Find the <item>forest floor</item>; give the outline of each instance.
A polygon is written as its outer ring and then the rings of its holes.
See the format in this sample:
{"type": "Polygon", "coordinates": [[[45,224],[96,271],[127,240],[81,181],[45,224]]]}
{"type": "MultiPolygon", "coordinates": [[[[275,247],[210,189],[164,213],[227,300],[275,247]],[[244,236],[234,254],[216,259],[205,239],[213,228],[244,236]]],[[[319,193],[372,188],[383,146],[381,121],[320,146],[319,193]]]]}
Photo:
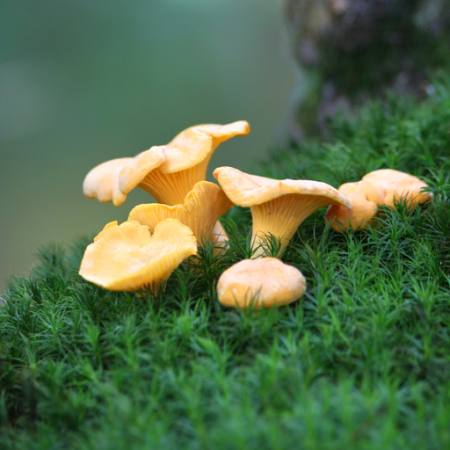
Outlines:
{"type": "Polygon", "coordinates": [[[200,267],[193,270],[185,262],[169,280],[165,293],[155,300],[144,294],[115,294],[95,288],[77,275],[80,259],[88,239],[65,249],[54,247],[43,250],[32,276],[13,280],[4,296],[7,304],[0,306],[0,449],[56,449],[65,448],[106,450],[144,448],[181,449],[429,449],[442,450],[450,446],[450,89],[450,84],[437,80],[432,95],[422,101],[392,97],[381,103],[370,103],[352,120],[336,119],[326,141],[305,141],[300,147],[281,152],[254,172],[271,176],[322,180],[335,186],[358,179],[371,170],[388,167],[405,171],[427,180],[435,197],[431,203],[411,211],[399,204],[395,211],[385,210],[371,230],[338,234],[325,225],[323,209],[303,223],[283,259],[303,271],[309,285],[302,301],[274,310],[242,311],[222,307],[215,296],[215,283],[222,270],[249,254],[250,215],[247,210],[234,208],[223,221],[231,237],[231,248],[225,256],[216,259],[208,247],[202,251],[200,267]]]}

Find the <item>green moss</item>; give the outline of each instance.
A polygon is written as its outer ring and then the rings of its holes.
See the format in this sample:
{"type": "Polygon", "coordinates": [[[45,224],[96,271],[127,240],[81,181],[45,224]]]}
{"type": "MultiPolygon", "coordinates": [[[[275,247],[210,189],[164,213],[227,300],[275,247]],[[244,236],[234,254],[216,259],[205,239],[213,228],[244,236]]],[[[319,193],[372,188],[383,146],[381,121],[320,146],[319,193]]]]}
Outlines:
{"type": "Polygon", "coordinates": [[[207,247],[202,253],[202,265],[194,274],[185,263],[169,281],[165,294],[156,300],[144,294],[112,294],[96,288],[78,278],[77,270],[86,240],[67,250],[54,247],[43,251],[33,275],[13,281],[6,295],[7,305],[0,309],[0,448],[77,448],[82,449],[179,448],[267,449],[271,448],[340,449],[444,449],[450,445],[449,377],[450,261],[450,87],[444,82],[435,84],[434,94],[420,105],[411,100],[392,98],[385,104],[370,104],[354,121],[335,120],[329,142],[305,142],[301,147],[284,151],[261,168],[267,175],[318,179],[337,185],[346,180],[355,180],[368,171],[387,166],[410,172],[427,179],[435,195],[433,203],[409,213],[404,207],[382,213],[378,226],[368,231],[338,235],[324,225],[322,211],[305,222],[284,258],[304,272],[309,287],[303,301],[281,309],[255,312],[225,309],[215,300],[214,282],[226,266],[248,255],[249,214],[247,210],[233,209],[224,223],[232,237],[232,247],[225,257],[217,259],[207,247]]]}

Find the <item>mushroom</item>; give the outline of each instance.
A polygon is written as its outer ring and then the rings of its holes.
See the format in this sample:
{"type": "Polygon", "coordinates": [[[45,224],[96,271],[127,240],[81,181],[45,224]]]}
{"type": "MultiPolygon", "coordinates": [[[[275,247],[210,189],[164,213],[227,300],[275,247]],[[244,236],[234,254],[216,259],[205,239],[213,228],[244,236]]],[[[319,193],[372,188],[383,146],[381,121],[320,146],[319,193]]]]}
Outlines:
{"type": "Polygon", "coordinates": [[[303,221],[317,209],[330,204],[350,206],[345,196],[329,185],[321,182],[306,180],[293,180],[289,179],[279,180],[248,174],[231,167],[222,167],[215,169],[213,174],[230,200],[239,206],[251,208],[253,224],[252,229],[252,245],[255,257],[264,255],[264,242],[271,234],[281,242],[277,257],[282,255],[294,233],[303,221]]]}
{"type": "Polygon", "coordinates": [[[339,205],[330,207],[325,218],[336,231],[342,232],[350,228],[356,230],[366,228],[377,214],[379,206],[384,206],[393,209],[398,201],[403,200],[409,208],[428,201],[432,199],[432,194],[423,190],[428,185],[418,178],[400,171],[389,169],[380,169],[367,174],[359,182],[345,183],[339,187],[339,192],[344,193],[351,203],[351,209],[339,205]]]}
{"type": "Polygon", "coordinates": [[[334,230],[341,232],[347,229],[351,228],[355,230],[361,229],[367,227],[371,220],[376,216],[378,208],[377,203],[369,199],[374,197],[370,193],[371,184],[360,182],[345,183],[338,188],[339,192],[346,196],[351,204],[351,209],[343,205],[333,205],[329,207],[325,217],[326,220],[334,230]]]}
{"type": "Polygon", "coordinates": [[[102,202],[107,202],[112,201],[115,206],[119,206],[125,202],[128,193],[144,180],[148,173],[152,171],[163,163],[165,158],[162,148],[154,147],[139,154],[133,158],[120,158],[104,162],[91,169],[84,179],[83,186],[83,192],[89,198],[95,198],[102,202]],[[127,183],[121,186],[119,180],[122,172],[128,174],[127,183]]]}
{"type": "Polygon", "coordinates": [[[116,221],[108,223],[100,233],[94,238],[94,242],[87,247],[82,260],[79,273],[84,279],[108,290],[117,291],[133,291],[142,288],[149,288],[155,295],[158,291],[160,286],[181,263],[184,259],[197,253],[196,240],[191,229],[174,219],[166,219],[155,226],[152,234],[148,227],[135,221],[127,221],[119,225],[116,221]]]}
{"type": "Polygon", "coordinates": [[[207,181],[201,181],[196,183],[194,187],[186,196],[183,203],[171,206],[157,203],[139,205],[132,209],[127,220],[136,221],[144,225],[148,226],[151,232],[162,220],[170,217],[178,220],[191,228],[199,243],[203,244],[205,241],[210,240],[216,223],[219,217],[230,209],[232,204],[222,190],[218,185],[207,181]]]}
{"type": "Polygon", "coordinates": [[[138,186],[148,192],[159,202],[172,205],[181,203],[186,195],[193,187],[195,183],[206,178],[206,174],[209,161],[214,152],[220,144],[234,137],[247,135],[250,131],[250,127],[247,121],[237,121],[226,125],[210,124],[199,125],[188,128],[177,135],[168,145],[154,146],[147,150],[140,153],[133,158],[124,158],[108,161],[93,168],[88,174],[83,185],[83,189],[86,196],[100,199],[98,192],[101,192],[102,201],[113,201],[117,207],[124,202],[128,194],[138,186]]]}
{"type": "Polygon", "coordinates": [[[118,158],[100,164],[89,171],[83,182],[83,192],[86,197],[91,198],[95,198],[102,202],[108,202],[112,201],[114,205],[118,206],[124,202],[126,197],[119,189],[118,178],[119,173],[123,166],[133,158],[118,158]]]}
{"type": "MultiPolygon", "coordinates": [[[[234,137],[248,134],[251,130],[247,121],[239,121],[224,125],[211,124],[194,126],[181,132],[167,145],[158,147],[164,154],[165,158],[164,163],[147,173],[144,179],[139,181],[139,186],[148,192],[159,202],[171,205],[175,205],[183,202],[184,198],[197,182],[205,179],[209,161],[217,147],[222,143],[234,137]]],[[[119,181],[121,190],[127,194],[137,181],[134,177],[135,169],[130,166],[121,171],[119,181]]]]}
{"type": "Polygon", "coordinates": [[[432,199],[432,193],[425,191],[428,186],[425,182],[414,176],[403,172],[391,169],[380,169],[366,174],[362,179],[363,183],[368,183],[377,188],[378,191],[376,195],[381,196],[382,200],[377,203],[384,205],[390,208],[394,208],[396,202],[403,200],[411,208],[428,201],[432,199]]]}
{"type": "Polygon", "coordinates": [[[264,258],[242,260],[223,272],[217,284],[217,293],[220,302],[227,306],[243,308],[251,306],[258,308],[279,306],[288,304],[298,299],[304,294],[306,287],[306,280],[300,271],[294,267],[286,264],[274,257],[262,257],[264,258]]]}

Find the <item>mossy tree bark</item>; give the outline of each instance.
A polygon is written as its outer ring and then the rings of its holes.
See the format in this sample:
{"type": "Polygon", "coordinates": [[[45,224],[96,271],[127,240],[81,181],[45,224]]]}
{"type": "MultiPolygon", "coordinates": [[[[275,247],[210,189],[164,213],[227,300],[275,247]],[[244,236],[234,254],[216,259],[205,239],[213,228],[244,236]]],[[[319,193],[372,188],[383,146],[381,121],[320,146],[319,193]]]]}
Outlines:
{"type": "Polygon", "coordinates": [[[430,69],[442,66],[450,59],[450,0],[286,0],[286,11],[293,53],[303,71],[302,88],[297,100],[290,132],[293,139],[298,140],[306,132],[323,130],[327,121],[338,109],[349,111],[370,97],[382,95],[387,90],[394,90],[399,93],[412,93],[420,96],[429,88],[427,76],[430,69]]]}

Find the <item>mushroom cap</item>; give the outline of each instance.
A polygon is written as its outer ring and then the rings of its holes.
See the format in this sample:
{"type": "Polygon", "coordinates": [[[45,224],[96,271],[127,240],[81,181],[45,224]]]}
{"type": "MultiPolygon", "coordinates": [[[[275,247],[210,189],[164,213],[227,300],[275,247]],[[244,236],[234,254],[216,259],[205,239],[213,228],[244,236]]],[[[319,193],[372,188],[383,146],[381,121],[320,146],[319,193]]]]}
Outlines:
{"type": "Polygon", "coordinates": [[[288,194],[296,194],[304,196],[314,196],[322,198],[329,204],[340,204],[350,207],[346,198],[334,188],[326,183],[309,180],[296,180],[290,179],[278,180],[260,176],[248,174],[232,167],[219,167],[214,170],[213,174],[231,201],[237,205],[244,207],[250,207],[262,204],[288,194]]]}
{"type": "Polygon", "coordinates": [[[331,227],[337,231],[341,232],[351,228],[354,230],[365,228],[376,215],[378,208],[377,203],[368,199],[367,192],[372,193],[372,198],[376,196],[376,192],[372,192],[372,188],[371,184],[362,182],[352,182],[341,185],[338,190],[348,199],[351,204],[351,208],[341,205],[332,205],[328,210],[325,219],[330,223],[331,227]]]}
{"type": "Polygon", "coordinates": [[[165,160],[160,169],[162,173],[173,173],[190,168],[200,163],[211,156],[212,153],[221,143],[234,137],[247,135],[250,131],[250,124],[246,121],[237,121],[225,125],[213,124],[205,124],[193,126],[182,131],[168,144],[160,147],[163,151],[165,155],[165,160]]]}
{"type": "Polygon", "coordinates": [[[116,291],[131,291],[146,287],[156,287],[167,279],[170,275],[183,260],[197,253],[196,241],[191,229],[174,219],[167,219],[157,224],[152,235],[148,227],[135,221],[127,221],[119,225],[115,222],[109,222],[95,238],[93,242],[87,247],[82,260],[79,273],[84,279],[106,289],[116,291]]]}
{"type": "Polygon", "coordinates": [[[227,306],[243,308],[251,306],[259,308],[286,305],[300,298],[306,290],[306,280],[300,271],[294,267],[286,264],[276,258],[270,257],[263,258],[242,260],[223,272],[217,284],[217,293],[220,302],[227,306]]]}
{"type": "Polygon", "coordinates": [[[138,154],[133,158],[128,158],[128,161],[122,166],[118,175],[118,183],[120,191],[124,194],[128,194],[140,184],[150,172],[161,166],[165,160],[165,154],[163,148],[158,146],[154,146],[149,149],[138,154]]]}
{"type": "Polygon", "coordinates": [[[396,202],[403,199],[410,206],[414,206],[428,201],[432,199],[432,193],[422,190],[428,186],[425,182],[414,176],[403,172],[391,169],[381,169],[369,173],[364,176],[361,181],[371,184],[377,192],[378,198],[374,198],[368,193],[369,198],[381,205],[382,204],[392,208],[396,202]]]}
{"type": "Polygon", "coordinates": [[[139,205],[131,210],[128,220],[137,221],[142,224],[148,226],[151,231],[155,228],[160,221],[170,217],[178,220],[191,228],[200,244],[210,239],[214,227],[219,217],[221,216],[231,208],[232,204],[218,185],[207,181],[199,181],[194,187],[186,196],[183,204],[174,205],[172,206],[156,203],[139,205]]]}
{"type": "Polygon", "coordinates": [[[224,125],[214,124],[195,125],[184,130],[178,134],[166,145],[162,145],[158,147],[164,152],[165,160],[160,169],[162,173],[172,173],[191,168],[206,159],[210,157],[212,153],[221,143],[238,136],[244,136],[250,133],[250,124],[244,119],[224,125]]]}
{"type": "Polygon", "coordinates": [[[117,206],[123,203],[126,198],[121,191],[118,182],[119,174],[123,167],[125,165],[131,162],[133,158],[120,158],[116,159],[110,160],[96,166],[88,172],[83,182],[83,192],[86,197],[91,198],[95,198],[102,202],[107,202],[111,201],[117,206]]]}

